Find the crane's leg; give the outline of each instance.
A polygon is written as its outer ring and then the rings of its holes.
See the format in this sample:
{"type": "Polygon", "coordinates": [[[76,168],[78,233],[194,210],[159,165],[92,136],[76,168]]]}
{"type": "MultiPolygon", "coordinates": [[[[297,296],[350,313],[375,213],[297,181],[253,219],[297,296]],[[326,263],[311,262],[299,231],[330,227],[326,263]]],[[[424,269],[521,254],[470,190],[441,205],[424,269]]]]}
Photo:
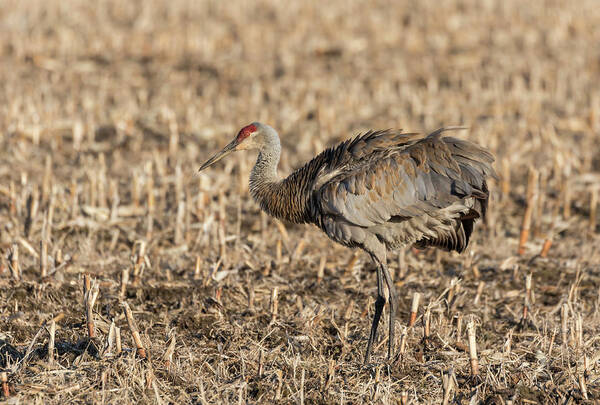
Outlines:
{"type": "Polygon", "coordinates": [[[383,280],[382,267],[377,259],[373,255],[372,257],[377,266],[377,297],[375,303],[375,312],[373,318],[371,329],[364,361],[365,365],[369,363],[370,356],[372,351],[372,347],[374,342],[376,338],[377,330],[378,326],[385,302],[385,298],[383,294],[383,280]]]}
{"type": "Polygon", "coordinates": [[[392,361],[391,360],[393,356],[395,336],[395,320],[397,305],[397,294],[394,283],[388,270],[387,265],[382,263],[381,266],[384,277],[388,288],[389,296],[389,329],[388,352],[388,361],[392,361]]]}

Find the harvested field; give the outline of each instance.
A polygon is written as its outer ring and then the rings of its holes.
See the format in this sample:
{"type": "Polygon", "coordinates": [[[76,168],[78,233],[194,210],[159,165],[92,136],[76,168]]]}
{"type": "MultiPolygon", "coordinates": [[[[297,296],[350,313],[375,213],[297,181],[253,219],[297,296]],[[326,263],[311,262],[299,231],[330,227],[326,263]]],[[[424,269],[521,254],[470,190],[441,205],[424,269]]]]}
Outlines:
{"type": "Polygon", "coordinates": [[[155,1],[5,0],[0,6],[0,398],[9,403],[475,403],[579,403],[600,401],[600,227],[597,210],[600,181],[600,12],[597,1],[335,1],[155,1]],[[465,254],[407,248],[389,256],[400,299],[395,360],[386,363],[385,311],[371,367],[362,367],[376,290],[375,270],[368,256],[334,244],[315,227],[279,223],[263,214],[248,194],[248,177],[256,154],[237,154],[198,175],[199,164],[227,143],[242,126],[257,119],[279,129],[284,149],[279,171],[286,175],[325,148],[368,129],[399,128],[423,133],[448,124],[470,127],[454,135],[477,142],[494,152],[500,180],[493,184],[488,223],[479,224],[465,254]],[[421,294],[414,325],[407,329],[413,296],[421,294]],[[468,335],[476,343],[478,368],[471,359],[468,335]]]}

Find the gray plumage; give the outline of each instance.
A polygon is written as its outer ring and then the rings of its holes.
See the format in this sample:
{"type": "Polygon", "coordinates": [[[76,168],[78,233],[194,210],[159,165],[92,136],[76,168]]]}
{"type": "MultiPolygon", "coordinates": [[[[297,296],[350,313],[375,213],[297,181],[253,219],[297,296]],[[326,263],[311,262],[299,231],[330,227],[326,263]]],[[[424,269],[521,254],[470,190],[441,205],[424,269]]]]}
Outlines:
{"type": "Polygon", "coordinates": [[[278,178],[277,171],[281,150],[278,133],[270,126],[255,122],[243,128],[232,142],[222,151],[203,165],[201,171],[232,151],[244,149],[259,149],[258,159],[250,175],[250,193],[264,211],[277,218],[296,223],[313,223],[333,240],[348,247],[357,247],[367,251],[376,264],[378,292],[373,321],[365,358],[368,363],[384,303],[383,284],[388,286],[390,307],[388,357],[392,356],[394,336],[394,323],[397,300],[395,289],[387,268],[386,251],[408,245],[414,245],[421,248],[430,246],[461,252],[467,247],[476,219],[485,217],[489,195],[486,178],[496,176],[492,165],[494,158],[490,153],[474,143],[442,135],[446,130],[455,128],[442,128],[425,137],[393,130],[370,131],[326,150],[284,179],[278,178]]]}

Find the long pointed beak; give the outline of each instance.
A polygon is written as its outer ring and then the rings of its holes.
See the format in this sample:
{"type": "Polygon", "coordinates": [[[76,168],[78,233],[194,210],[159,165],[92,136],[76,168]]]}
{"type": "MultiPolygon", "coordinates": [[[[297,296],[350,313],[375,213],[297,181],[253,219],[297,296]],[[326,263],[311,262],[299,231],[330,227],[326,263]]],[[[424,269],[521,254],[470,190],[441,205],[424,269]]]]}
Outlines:
{"type": "Polygon", "coordinates": [[[236,147],[239,144],[234,140],[233,140],[219,152],[212,157],[203,164],[202,165],[199,169],[199,171],[201,171],[212,165],[226,156],[232,152],[235,151],[236,147]]]}

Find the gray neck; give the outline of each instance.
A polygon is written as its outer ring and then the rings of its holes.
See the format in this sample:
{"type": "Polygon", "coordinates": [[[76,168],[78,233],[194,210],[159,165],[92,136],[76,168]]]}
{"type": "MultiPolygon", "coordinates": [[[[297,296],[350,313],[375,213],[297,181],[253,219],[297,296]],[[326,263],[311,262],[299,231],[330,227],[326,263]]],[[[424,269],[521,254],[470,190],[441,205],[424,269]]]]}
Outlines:
{"type": "Polygon", "coordinates": [[[296,223],[303,223],[308,221],[305,195],[299,187],[299,182],[294,178],[281,179],[277,173],[277,167],[280,159],[281,149],[279,137],[274,129],[268,126],[262,134],[263,138],[256,163],[251,172],[250,179],[250,192],[252,196],[265,212],[274,217],[296,223]]]}
{"type": "Polygon", "coordinates": [[[256,200],[256,193],[257,189],[271,183],[278,183],[280,179],[277,173],[277,167],[279,163],[281,152],[280,140],[278,135],[275,130],[270,127],[265,126],[265,130],[263,130],[263,135],[266,140],[259,151],[256,163],[251,172],[250,179],[250,190],[252,195],[256,200]]]}

